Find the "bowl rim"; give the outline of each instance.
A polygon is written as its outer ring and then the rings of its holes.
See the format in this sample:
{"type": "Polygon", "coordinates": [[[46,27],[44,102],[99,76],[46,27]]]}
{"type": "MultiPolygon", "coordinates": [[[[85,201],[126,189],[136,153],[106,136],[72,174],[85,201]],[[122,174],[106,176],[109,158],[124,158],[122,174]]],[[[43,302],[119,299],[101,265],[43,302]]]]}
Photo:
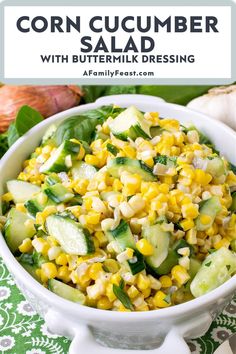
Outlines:
{"type": "MultiPolygon", "coordinates": [[[[47,301],[53,307],[68,312],[73,316],[80,316],[82,320],[91,320],[100,321],[101,319],[105,321],[124,321],[135,322],[138,320],[145,321],[155,319],[171,318],[186,315],[190,313],[198,312],[200,307],[206,307],[214,301],[217,305],[217,300],[225,297],[236,290],[236,274],[222,285],[206,294],[186,302],[166,308],[156,310],[136,312],[123,312],[103,310],[82,305],[76,304],[57,295],[45,288],[24,269],[16,259],[9,249],[1,232],[0,233],[0,253],[3,259],[10,271],[16,278],[21,283],[39,298],[47,301]]],[[[58,121],[62,121],[70,116],[83,111],[101,106],[102,102],[99,99],[93,103],[85,104],[56,114],[40,123],[36,126],[32,128],[23,136],[18,139],[10,148],[0,161],[0,172],[7,161],[18,148],[22,144],[29,139],[37,132],[38,128],[46,127],[58,121]]],[[[155,101],[156,97],[145,95],[131,95],[121,95],[109,96],[114,99],[125,98],[129,99],[130,97],[139,99],[148,97],[153,100],[153,103],[162,106],[167,106],[173,109],[194,115],[208,122],[213,127],[225,130],[226,134],[232,135],[236,143],[236,133],[229,127],[224,124],[196,111],[181,105],[159,101],[155,101]]]]}

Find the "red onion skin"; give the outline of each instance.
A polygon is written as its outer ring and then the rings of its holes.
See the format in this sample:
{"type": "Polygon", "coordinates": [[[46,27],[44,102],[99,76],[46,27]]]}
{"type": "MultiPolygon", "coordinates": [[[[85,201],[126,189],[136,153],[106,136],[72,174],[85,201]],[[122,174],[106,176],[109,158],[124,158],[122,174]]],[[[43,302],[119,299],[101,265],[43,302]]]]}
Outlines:
{"type": "Polygon", "coordinates": [[[82,92],[78,86],[55,85],[51,86],[15,86],[5,85],[0,88],[0,133],[6,131],[11,122],[15,119],[17,113],[20,107],[24,105],[28,105],[40,112],[45,119],[55,114],[73,107],[79,104],[82,92]]]}

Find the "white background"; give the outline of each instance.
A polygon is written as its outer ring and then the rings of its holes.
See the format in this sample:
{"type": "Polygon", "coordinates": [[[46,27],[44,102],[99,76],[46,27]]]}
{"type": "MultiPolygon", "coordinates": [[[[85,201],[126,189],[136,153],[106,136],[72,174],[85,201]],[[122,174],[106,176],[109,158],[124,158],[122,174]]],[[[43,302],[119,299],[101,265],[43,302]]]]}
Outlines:
{"type": "MultiPolygon", "coordinates": [[[[140,71],[153,71],[156,78],[231,78],[231,20],[230,7],[225,6],[183,7],[147,7],[90,7],[61,7],[57,6],[51,7],[12,7],[5,7],[4,58],[4,70],[5,78],[83,78],[84,70],[103,71],[107,70],[140,71]],[[126,33],[121,30],[113,34],[108,33],[104,30],[102,34],[109,47],[111,35],[116,35],[118,45],[124,45],[131,34],[138,44],[141,36],[150,36],[157,42],[154,52],[145,54],[195,54],[196,63],[169,64],[143,64],[88,64],[56,63],[43,64],[40,58],[40,54],[62,54],[67,55],[79,54],[80,40],[81,36],[91,35],[95,44],[101,33],[93,33],[89,28],[88,23],[90,18],[97,15],[103,16],[107,15],[111,16],[118,15],[122,18],[129,15],[156,16],[163,20],[170,16],[217,16],[219,33],[188,33],[167,33],[161,29],[159,33],[138,33],[126,33]],[[17,19],[24,15],[32,17],[41,15],[45,17],[54,16],[70,17],[74,20],[76,15],[81,17],[81,34],[74,30],[70,33],[50,33],[49,29],[43,33],[21,33],[16,26],[17,19]]],[[[101,52],[97,54],[107,54],[101,52]]]]}

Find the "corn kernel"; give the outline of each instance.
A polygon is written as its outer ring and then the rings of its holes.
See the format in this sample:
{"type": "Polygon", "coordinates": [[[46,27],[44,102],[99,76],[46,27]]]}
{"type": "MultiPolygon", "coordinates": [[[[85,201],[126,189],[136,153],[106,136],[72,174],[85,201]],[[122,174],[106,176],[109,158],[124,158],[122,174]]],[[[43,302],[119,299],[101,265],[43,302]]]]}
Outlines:
{"type": "Polygon", "coordinates": [[[1,199],[3,200],[1,201],[9,202],[14,199],[13,198],[13,197],[11,193],[9,192],[5,194],[4,194],[1,199]]]}
{"type": "Polygon", "coordinates": [[[21,212],[26,213],[27,211],[23,203],[17,203],[16,206],[16,210],[20,211],[21,212]]]}
{"type": "Polygon", "coordinates": [[[149,286],[148,288],[141,290],[143,295],[145,299],[149,297],[151,293],[151,289],[152,290],[149,286]]]}
{"type": "Polygon", "coordinates": [[[204,225],[206,225],[211,224],[212,220],[212,217],[208,215],[204,214],[201,214],[200,217],[200,222],[204,225]]]}
{"type": "Polygon", "coordinates": [[[96,231],[94,235],[98,241],[99,242],[99,246],[104,247],[108,242],[108,240],[105,234],[103,233],[105,232],[100,231],[96,231]]]}
{"type": "Polygon", "coordinates": [[[87,154],[85,157],[85,162],[88,164],[99,167],[100,162],[98,157],[90,154],[87,154]]]}
{"type": "Polygon", "coordinates": [[[132,147],[129,145],[127,145],[122,148],[124,149],[122,149],[125,154],[125,156],[132,158],[135,158],[136,156],[136,150],[132,147]]]}
{"type": "Polygon", "coordinates": [[[194,245],[192,244],[197,244],[197,236],[196,238],[197,233],[196,229],[192,228],[191,229],[187,231],[186,236],[186,240],[189,244],[194,245]]]}
{"type": "Polygon", "coordinates": [[[179,265],[177,265],[173,267],[171,271],[172,279],[176,281],[177,281],[178,285],[181,286],[187,282],[190,278],[190,277],[186,270],[183,266],[179,265]]]}
{"type": "Polygon", "coordinates": [[[119,209],[120,207],[120,210],[123,216],[127,218],[132,218],[130,217],[134,216],[135,212],[128,203],[129,202],[125,202],[125,201],[121,203],[119,209]]]}
{"type": "Polygon", "coordinates": [[[59,265],[63,266],[67,265],[68,261],[67,257],[65,253],[60,253],[62,254],[58,255],[58,258],[57,256],[55,261],[57,265],[59,265]]]}
{"type": "MultiPolygon", "coordinates": [[[[107,285],[106,290],[106,295],[108,298],[110,302],[112,302],[116,300],[116,296],[113,291],[113,284],[111,283],[107,285]]],[[[119,285],[119,284],[120,283],[116,284],[119,285]]]]}
{"type": "Polygon", "coordinates": [[[119,285],[121,280],[121,275],[118,273],[114,274],[111,276],[111,283],[114,284],[119,285]]]}
{"type": "Polygon", "coordinates": [[[129,199],[128,203],[134,211],[136,213],[140,212],[145,206],[145,202],[143,198],[139,195],[135,195],[133,196],[129,199]]]}
{"type": "Polygon", "coordinates": [[[172,286],[172,281],[170,277],[166,275],[164,275],[160,277],[159,280],[161,282],[161,286],[164,288],[167,288],[172,286]]]}
{"type": "Polygon", "coordinates": [[[185,231],[192,229],[194,227],[194,223],[193,220],[189,219],[185,219],[181,221],[180,224],[180,225],[183,229],[185,231]]]}
{"type": "Polygon", "coordinates": [[[48,253],[49,247],[50,247],[47,241],[40,237],[38,238],[33,239],[32,244],[35,249],[38,253],[43,253],[41,254],[46,256],[48,253]]]}
{"type": "Polygon", "coordinates": [[[167,296],[165,293],[159,290],[159,292],[158,290],[153,298],[153,301],[155,306],[161,308],[169,307],[172,304],[168,301],[165,301],[165,300],[167,296]]]}
{"type": "Polygon", "coordinates": [[[41,267],[42,271],[46,276],[49,279],[55,278],[57,275],[57,268],[55,264],[51,262],[45,262],[47,263],[43,263],[41,267]]]}
{"type": "Polygon", "coordinates": [[[61,279],[63,282],[68,283],[70,280],[70,272],[68,267],[64,265],[58,268],[57,278],[61,279]]]}
{"type": "Polygon", "coordinates": [[[112,308],[112,302],[107,298],[109,297],[103,296],[98,300],[97,304],[97,308],[99,309],[108,310],[112,308]]]}
{"type": "Polygon", "coordinates": [[[94,212],[85,216],[86,223],[94,225],[98,224],[100,220],[101,213],[98,213],[94,212]]]}
{"type": "MultiPolygon", "coordinates": [[[[50,261],[53,260],[54,260],[60,255],[61,251],[61,247],[55,246],[51,246],[48,251],[48,257],[50,261]]],[[[47,240],[48,242],[48,239],[47,240]]]]}
{"type": "Polygon", "coordinates": [[[121,191],[123,187],[123,184],[117,179],[115,179],[112,186],[114,191],[121,191]]]}
{"type": "Polygon", "coordinates": [[[30,252],[32,249],[32,242],[30,238],[25,238],[27,239],[24,239],[22,243],[19,247],[20,252],[25,253],[30,252]]]}
{"type": "Polygon", "coordinates": [[[144,290],[148,288],[149,286],[150,288],[151,283],[149,278],[148,277],[148,276],[142,274],[138,274],[137,283],[137,285],[140,290],[144,290]]]}
{"type": "Polygon", "coordinates": [[[85,179],[79,179],[81,180],[76,180],[73,185],[73,189],[79,194],[83,195],[87,192],[87,188],[89,183],[89,181],[85,179]]]}
{"type": "Polygon", "coordinates": [[[160,192],[164,194],[168,194],[169,192],[169,185],[164,183],[163,183],[159,185],[158,188],[160,192]]]}
{"type": "Polygon", "coordinates": [[[147,256],[149,256],[153,254],[154,250],[153,246],[145,239],[143,238],[144,239],[140,239],[136,244],[136,246],[139,252],[144,255],[147,256]]]}
{"type": "Polygon", "coordinates": [[[100,277],[101,273],[102,272],[103,272],[102,264],[100,263],[95,263],[90,266],[89,271],[88,273],[90,278],[94,280],[96,280],[100,277]]]}
{"type": "Polygon", "coordinates": [[[214,242],[214,247],[215,249],[219,249],[223,247],[229,248],[230,243],[226,238],[222,238],[221,240],[215,243],[214,242]]]}
{"type": "Polygon", "coordinates": [[[139,295],[139,291],[133,284],[127,291],[128,296],[132,299],[133,299],[139,295]]]}
{"type": "Polygon", "coordinates": [[[202,170],[200,169],[196,169],[195,172],[195,181],[200,184],[204,186],[205,186],[211,182],[212,178],[212,176],[210,174],[206,173],[202,170]]]}
{"type": "Polygon", "coordinates": [[[131,310],[126,308],[122,303],[118,308],[118,311],[121,312],[131,312],[131,310]]]}
{"type": "Polygon", "coordinates": [[[188,203],[190,204],[184,204],[181,209],[183,217],[189,219],[187,218],[191,219],[195,219],[198,215],[199,214],[198,210],[198,206],[192,203],[188,203]]]}

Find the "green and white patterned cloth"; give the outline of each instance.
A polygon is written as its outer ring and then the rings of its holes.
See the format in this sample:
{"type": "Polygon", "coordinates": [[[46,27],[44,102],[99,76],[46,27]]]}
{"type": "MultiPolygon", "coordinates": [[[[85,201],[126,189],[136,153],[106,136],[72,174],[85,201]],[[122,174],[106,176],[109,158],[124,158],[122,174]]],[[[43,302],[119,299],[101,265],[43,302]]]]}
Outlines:
{"type": "MultiPolygon", "coordinates": [[[[0,354],[67,354],[70,343],[68,339],[56,335],[49,332],[44,322],[36,313],[29,303],[25,299],[16,286],[14,281],[5,266],[0,257],[0,354]]],[[[212,354],[217,347],[231,334],[236,331],[236,296],[231,303],[213,323],[207,334],[200,338],[189,342],[189,346],[194,354],[212,354]]]]}

